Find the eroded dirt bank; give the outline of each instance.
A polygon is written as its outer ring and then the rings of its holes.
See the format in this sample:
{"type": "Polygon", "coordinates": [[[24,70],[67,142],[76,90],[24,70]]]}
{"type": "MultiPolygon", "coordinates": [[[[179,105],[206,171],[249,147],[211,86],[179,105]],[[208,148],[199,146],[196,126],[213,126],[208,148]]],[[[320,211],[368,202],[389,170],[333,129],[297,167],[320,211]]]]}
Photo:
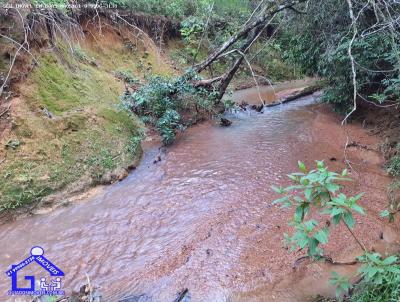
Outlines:
{"type": "MultiPolygon", "coordinates": [[[[376,137],[370,134],[357,123],[348,125],[345,129],[341,125],[341,118],[333,113],[328,105],[314,105],[310,108],[315,114],[311,122],[311,127],[303,134],[309,137],[308,143],[298,144],[296,153],[301,154],[307,163],[316,158],[324,159],[332,170],[339,171],[345,167],[343,163],[345,158],[350,161],[351,178],[355,181],[346,185],[346,194],[355,194],[363,191],[365,195],[361,203],[368,213],[368,217],[358,215],[357,219],[356,234],[368,248],[372,249],[384,255],[392,254],[400,250],[400,242],[398,221],[393,224],[389,224],[380,217],[379,213],[387,204],[387,188],[391,180],[383,169],[384,160],[379,151],[382,142],[376,137]],[[344,152],[346,141],[350,146],[344,152]]],[[[276,262],[274,269],[281,272],[275,274],[276,280],[250,291],[237,293],[232,296],[230,301],[286,301],[309,301],[318,294],[327,297],[334,297],[334,287],[327,283],[333,271],[343,275],[354,276],[358,266],[344,266],[325,263],[312,263],[305,261],[294,269],[295,258],[301,258],[302,253],[294,254],[290,261],[283,254],[279,256],[271,251],[266,253],[260,246],[259,253],[250,253],[243,257],[253,263],[257,261],[264,263],[276,262]]],[[[349,262],[362,253],[344,227],[339,227],[333,232],[331,240],[326,249],[329,256],[336,261],[349,262]]],[[[271,242],[271,234],[263,233],[257,240],[261,242],[271,242]]],[[[282,235],[282,224],[278,226],[277,237],[282,235]]],[[[263,217],[266,221],[271,214],[266,213],[263,217]]],[[[285,213],[280,219],[288,219],[285,213]]]]}
{"type": "MultiPolygon", "coordinates": [[[[92,281],[101,286],[105,301],[117,301],[127,294],[146,294],[149,301],[173,301],[179,291],[188,287],[193,301],[303,301],[312,294],[331,293],[323,279],[329,269],[321,266],[301,266],[293,273],[292,265],[301,254],[289,254],[282,246],[283,233],[290,231],[286,222],[292,214],[270,204],[275,196],[269,186],[275,184],[286,184],[285,174],[296,171],[298,160],[303,160],[310,166],[315,159],[324,159],[332,170],[343,169],[343,148],[348,137],[358,145],[369,145],[369,150],[359,147],[350,147],[346,155],[353,168],[350,176],[356,180],[348,186],[347,193],[367,192],[361,203],[370,215],[356,218],[361,222],[355,227],[355,232],[367,246],[390,240],[394,249],[397,239],[379,216],[386,203],[386,188],[390,180],[381,168],[383,161],[377,150],[379,143],[377,138],[369,135],[358,125],[349,125],[346,132],[340,125],[339,117],[335,116],[326,105],[314,105],[315,95],[289,104],[265,109],[265,113],[243,112],[231,117],[234,124],[226,129],[207,123],[191,128],[165,153],[161,152],[161,160],[153,163],[160,153],[158,146],[147,146],[141,166],[128,178],[107,188],[87,201],[43,215],[32,216],[0,227],[1,248],[0,263],[4,269],[26,256],[32,246],[40,245],[46,250],[46,256],[63,269],[66,275],[64,289],[77,289],[85,281],[87,273],[92,281]],[[379,239],[381,230],[385,230],[384,240],[379,239]]],[[[356,246],[344,229],[338,228],[333,233],[332,242],[327,249],[330,255],[340,260],[357,253],[356,246]],[[339,240],[344,235],[348,240],[339,240]]],[[[0,277],[0,294],[8,290],[8,279],[3,273],[0,277]]],[[[1,301],[13,301],[1,294],[1,301]]]]}

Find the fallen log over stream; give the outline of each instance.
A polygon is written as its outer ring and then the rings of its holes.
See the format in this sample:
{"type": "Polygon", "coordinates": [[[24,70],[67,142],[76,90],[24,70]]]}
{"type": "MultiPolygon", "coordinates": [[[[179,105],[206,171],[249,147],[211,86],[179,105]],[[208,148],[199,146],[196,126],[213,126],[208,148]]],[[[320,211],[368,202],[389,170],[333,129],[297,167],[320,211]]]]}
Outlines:
{"type": "Polygon", "coordinates": [[[306,88],[300,91],[290,95],[277,102],[274,102],[270,104],[267,104],[263,107],[272,107],[287,103],[298,99],[302,97],[310,95],[321,89],[321,85],[314,85],[312,86],[306,87],[306,88]]]}

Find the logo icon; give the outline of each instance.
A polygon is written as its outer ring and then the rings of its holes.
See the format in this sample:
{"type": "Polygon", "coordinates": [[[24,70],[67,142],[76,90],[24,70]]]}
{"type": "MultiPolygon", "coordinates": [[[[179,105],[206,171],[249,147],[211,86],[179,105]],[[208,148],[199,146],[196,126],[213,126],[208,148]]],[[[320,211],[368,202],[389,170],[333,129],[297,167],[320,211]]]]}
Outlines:
{"type": "Polygon", "coordinates": [[[61,288],[61,277],[64,276],[64,272],[51,262],[51,261],[44,257],[44,249],[39,246],[34,246],[30,252],[30,256],[18,264],[12,265],[10,270],[6,271],[6,275],[11,278],[11,290],[7,293],[10,295],[64,295],[64,291],[61,288]],[[36,284],[35,280],[35,276],[24,276],[23,278],[29,283],[29,287],[18,287],[18,275],[21,277],[22,269],[35,262],[41,266],[44,272],[47,272],[50,277],[49,282],[44,274],[39,277],[40,282],[36,284]],[[39,285],[38,289],[35,285],[39,285]]]}

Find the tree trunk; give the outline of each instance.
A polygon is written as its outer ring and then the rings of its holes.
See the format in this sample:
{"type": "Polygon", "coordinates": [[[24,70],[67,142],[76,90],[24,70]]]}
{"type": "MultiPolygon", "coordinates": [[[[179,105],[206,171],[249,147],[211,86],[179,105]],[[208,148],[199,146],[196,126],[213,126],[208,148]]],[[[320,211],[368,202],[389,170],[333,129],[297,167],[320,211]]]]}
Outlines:
{"type": "Polygon", "coordinates": [[[244,59],[244,56],[249,49],[249,48],[252,44],[254,40],[258,38],[260,32],[264,29],[264,25],[259,25],[261,26],[256,27],[253,32],[242,46],[240,49],[239,56],[232,66],[231,67],[222,77],[220,81],[219,89],[219,93],[216,101],[219,102],[222,98],[229,84],[233,78],[235,74],[239,68],[244,59]]]}
{"type": "Polygon", "coordinates": [[[308,0],[291,0],[286,3],[278,5],[273,5],[269,8],[268,12],[264,14],[259,17],[254,21],[243,28],[231,37],[218,49],[213,52],[207,59],[193,67],[199,73],[209,66],[213,62],[231,46],[239,40],[240,38],[245,37],[256,27],[262,27],[267,23],[269,19],[279,12],[288,8],[290,8],[300,3],[306,2],[308,0]]]}

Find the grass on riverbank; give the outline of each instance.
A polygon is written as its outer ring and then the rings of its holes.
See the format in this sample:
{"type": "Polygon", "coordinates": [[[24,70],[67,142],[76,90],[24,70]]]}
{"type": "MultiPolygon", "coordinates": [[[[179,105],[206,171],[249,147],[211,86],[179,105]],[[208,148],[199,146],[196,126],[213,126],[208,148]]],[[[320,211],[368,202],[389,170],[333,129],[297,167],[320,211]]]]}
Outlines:
{"type": "Polygon", "coordinates": [[[110,173],[126,174],[125,169],[138,159],[141,155],[140,141],[145,127],[136,116],[129,114],[120,108],[120,97],[124,90],[124,79],[118,76],[121,70],[139,80],[143,81],[146,73],[171,74],[170,66],[160,61],[159,54],[143,46],[138,47],[133,50],[127,46],[127,41],[115,33],[103,31],[102,39],[85,39],[82,45],[75,44],[73,54],[63,42],[57,43],[57,48],[41,50],[38,59],[39,63],[28,76],[27,80],[17,86],[20,95],[14,99],[11,115],[11,130],[1,141],[5,161],[1,163],[0,178],[0,212],[25,206],[36,204],[52,193],[71,188],[79,188],[84,185],[110,181],[110,173]]]}

